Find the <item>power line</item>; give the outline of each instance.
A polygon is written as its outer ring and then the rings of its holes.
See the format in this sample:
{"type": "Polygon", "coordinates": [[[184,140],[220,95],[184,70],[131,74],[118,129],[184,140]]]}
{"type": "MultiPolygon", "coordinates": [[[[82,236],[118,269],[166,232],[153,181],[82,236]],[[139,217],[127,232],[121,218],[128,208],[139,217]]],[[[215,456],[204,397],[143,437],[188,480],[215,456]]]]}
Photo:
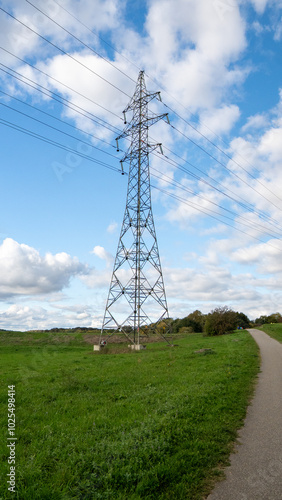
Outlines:
{"type": "Polygon", "coordinates": [[[42,14],[52,22],[71,36],[85,47],[87,48],[96,55],[102,59],[118,71],[123,75],[128,78],[135,84],[135,80],[119,68],[116,66],[110,61],[96,51],[90,46],[84,42],[60,24],[36,6],[31,2],[32,1],[27,0],[25,1],[29,4],[39,12],[42,14]]]}
{"type": "MultiPolygon", "coordinates": [[[[46,41],[60,50],[65,54],[71,57],[72,58],[69,54],[64,51],[41,35],[34,30],[30,28],[26,25],[10,14],[3,9],[1,8],[2,12],[3,11],[14,19],[19,22],[23,25],[28,29],[35,33],[46,41]]],[[[230,172],[241,180],[241,181],[246,183],[246,182],[229,169],[218,160],[212,155],[209,153],[203,148],[186,136],[185,136],[188,140],[192,141],[197,147],[200,147],[200,149],[210,156],[230,172]]],[[[222,150],[218,147],[218,146],[208,139],[202,134],[186,120],[183,120],[195,129],[199,133],[208,140],[211,144],[219,149],[222,153],[227,154],[222,150]]],[[[85,45],[81,40],[74,36],[74,35],[57,23],[56,23],[58,26],[66,31],[72,36],[85,45]]],[[[104,80],[108,83],[113,86],[120,91],[123,92],[122,90],[117,87],[107,80],[104,80]]],[[[45,15],[41,10],[36,7],[27,0],[26,0],[28,4],[29,3],[35,8],[41,12],[45,15]]],[[[263,196],[268,202],[269,200],[263,195],[253,188],[260,196],[263,196]]],[[[182,133],[177,129],[172,124],[172,127],[180,133],[182,133]]],[[[281,209],[275,205],[275,204],[271,202],[276,208],[281,209]]],[[[85,65],[84,64],[85,67],[91,71],[93,71],[85,65]]],[[[183,119],[181,116],[176,113],[177,116],[183,119]]],[[[95,74],[103,79],[103,77],[102,77],[96,73],[95,74]]],[[[233,161],[232,158],[227,155],[232,161],[233,161]]],[[[80,63],[81,62],[75,59],[77,61],[76,62],[80,63]]],[[[47,16],[49,19],[53,21],[53,20],[47,16]]],[[[87,47],[91,49],[88,45],[87,47]]],[[[100,56],[101,55],[97,53],[97,55],[99,55],[100,56]]],[[[164,105],[168,107],[166,104],[164,105]]],[[[240,166],[237,162],[236,163],[240,166]]],[[[50,92],[49,89],[48,92],[50,92]]],[[[83,96],[83,97],[87,98],[84,96],[83,96]]],[[[61,100],[61,95],[60,98],[61,100]]]]}
{"type": "MultiPolygon", "coordinates": [[[[117,149],[112,144],[96,136],[91,133],[80,128],[47,112],[37,107],[18,98],[0,89],[0,92],[5,95],[16,101],[21,103],[28,107],[29,107],[41,113],[74,129],[93,138],[94,139],[104,143],[108,146],[114,149],[117,149]]],[[[4,105],[6,104],[1,103],[0,104],[4,105]]]]}
{"type": "MultiPolygon", "coordinates": [[[[156,169],[151,167],[151,171],[152,170],[162,175],[162,177],[154,175],[154,177],[163,180],[173,186],[183,190],[211,204],[216,206],[222,210],[234,215],[234,216],[238,216],[238,214],[225,207],[223,207],[216,203],[198,194],[187,188],[178,182],[161,173],[161,172],[156,169]]],[[[8,109],[9,109],[37,122],[69,137],[76,140],[78,138],[74,136],[65,132],[30,115],[3,103],[0,104],[8,109]]],[[[98,151],[99,151],[116,159],[118,158],[116,156],[102,149],[97,147],[86,141],[80,139],[80,142],[87,145],[92,147],[98,151]]],[[[247,227],[256,228],[260,230],[263,229],[264,232],[268,232],[267,228],[257,223],[257,224],[252,223],[247,220],[248,224],[241,223],[247,227]]],[[[247,219],[239,214],[242,220],[246,220],[247,219]]],[[[266,233],[273,237],[276,237],[272,235],[274,234],[266,233]]],[[[47,114],[51,117],[53,115],[47,114]]],[[[280,234],[277,231],[276,234],[280,234]]]]}
{"type": "MultiPolygon", "coordinates": [[[[44,93],[49,96],[50,92],[61,100],[57,102],[61,102],[62,98],[65,101],[70,102],[64,98],[58,94],[57,94],[42,86],[30,79],[10,68],[7,69],[9,69],[17,74],[22,76],[29,81],[30,81],[41,88],[47,90],[48,94],[44,93]]],[[[174,161],[174,165],[178,168],[191,175],[197,179],[198,180],[203,182],[207,184],[214,189],[216,189],[216,188],[205,181],[198,176],[196,176],[186,169],[185,169],[181,166],[175,162],[174,161]]],[[[222,185],[221,184],[197,167],[191,163],[186,160],[185,161],[185,162],[202,173],[204,175],[211,179],[218,184],[222,185]]],[[[171,152],[175,155],[179,157],[180,156],[173,152],[171,152]]],[[[21,81],[26,84],[28,84],[22,80],[19,81],[21,81]]],[[[78,107],[84,111],[84,108],[78,107]]],[[[233,198],[233,201],[239,202],[233,198]]],[[[104,124],[107,123],[103,120],[102,120],[104,124]]],[[[37,88],[32,86],[32,88],[36,88],[36,90],[38,90],[37,88]]],[[[21,60],[25,63],[27,61],[21,60]]],[[[3,66],[7,68],[7,66],[3,65],[3,66]]],[[[48,75],[44,72],[45,75],[50,76],[48,75]]],[[[8,73],[11,76],[15,76],[8,73]]],[[[72,105],[70,109],[73,109],[72,105]]],[[[105,127],[110,130],[109,127],[105,127]]],[[[117,130],[116,128],[117,132],[119,132],[118,128],[117,130]]],[[[92,114],[92,116],[97,116],[92,114]]],[[[100,123],[96,121],[96,123],[98,123],[99,124],[100,123]]],[[[98,120],[101,120],[99,117],[98,120]]],[[[169,160],[167,156],[166,158],[169,160]]],[[[54,98],[53,96],[50,97],[54,98]]],[[[89,112],[86,111],[88,114],[89,112]]]]}
{"type": "MultiPolygon", "coordinates": [[[[173,111],[170,107],[165,104],[164,105],[173,112],[186,123],[199,133],[203,137],[208,141],[222,153],[224,154],[246,172],[260,184],[278,199],[277,195],[271,191],[265,186],[257,179],[246,171],[241,165],[224,152],[221,148],[211,141],[195,127],[177,113],[173,111]]],[[[14,16],[9,13],[2,8],[0,8],[1,10],[24,26],[68,56],[73,59],[80,64],[93,73],[92,69],[85,65],[75,58],[56,45],[51,42],[47,39],[34,30],[23,23],[14,16]]],[[[235,176],[242,182],[248,185],[246,181],[240,177],[234,172],[212,155],[205,149],[181,132],[175,126],[171,125],[173,128],[185,137],[195,145],[207,154],[219,164],[221,165],[235,176]]],[[[70,32],[64,28],[58,23],[54,21],[47,15],[42,11],[35,6],[28,0],[25,1],[30,4],[48,18],[75,38],[85,45],[83,42],[70,32]]],[[[112,83],[105,79],[95,72],[94,73],[95,75],[101,78],[109,84],[121,92],[125,94],[129,97],[126,93],[112,83]]],[[[281,208],[276,205],[265,196],[254,188],[251,187],[255,192],[261,196],[266,200],[275,206],[277,209],[281,210],[281,208]]]]}
{"type": "Polygon", "coordinates": [[[192,139],[185,134],[170,123],[169,126],[173,128],[175,130],[181,135],[197,147],[204,152],[211,158],[215,161],[230,173],[242,182],[259,195],[263,197],[264,199],[270,203],[276,208],[282,212],[282,208],[278,206],[261,193],[253,187],[246,181],[243,179],[237,174],[230,169],[223,163],[197,143],[192,139]]]}
{"type": "Polygon", "coordinates": [[[40,69],[36,66],[21,58],[17,56],[8,50],[2,47],[0,47],[0,49],[11,55],[15,58],[32,68],[51,79],[52,80],[70,90],[81,97],[82,97],[86,100],[94,104],[100,108],[106,111],[115,116],[120,120],[122,121],[122,118],[118,115],[95,101],[81,93],[57,79],[40,69]]]}
{"type": "MultiPolygon", "coordinates": [[[[205,184],[212,189],[216,191],[225,197],[234,202],[249,212],[253,213],[259,217],[265,220],[268,224],[272,225],[277,228],[278,227],[282,228],[281,223],[269,216],[263,212],[257,210],[240,196],[235,197],[236,195],[229,189],[225,187],[220,183],[199,169],[194,165],[186,160],[185,159],[185,163],[187,163],[191,166],[196,169],[209,178],[214,182],[228,191],[234,195],[232,196],[221,189],[214,186],[204,179],[187,169],[183,166],[171,159],[166,155],[162,155],[161,159],[181,171],[182,171],[190,176],[194,179],[200,182],[205,184]],[[240,198],[244,203],[241,202],[236,198],[240,198]]],[[[152,154],[156,156],[158,154],[154,152],[152,154]]]]}
{"type": "Polygon", "coordinates": [[[182,202],[183,203],[195,209],[196,210],[201,212],[218,221],[223,224],[232,228],[239,232],[244,234],[260,242],[270,246],[275,249],[281,251],[281,249],[267,242],[244,231],[231,224],[228,223],[211,214],[204,209],[198,205],[197,206],[197,207],[190,202],[189,202],[185,199],[180,197],[177,195],[168,192],[159,187],[152,185],[150,186],[170,197],[182,202]]]}
{"type": "Polygon", "coordinates": [[[121,173],[120,169],[119,169],[100,160],[98,160],[71,148],[51,139],[36,133],[26,128],[13,123],[6,120],[0,119],[0,124],[1,124],[25,134],[41,141],[49,144],[54,146],[58,148],[74,154],[83,158],[89,161],[97,164],[113,171],[121,173]]]}
{"type": "MultiPolygon", "coordinates": [[[[52,129],[69,137],[73,139],[78,140],[78,138],[59,129],[58,128],[44,122],[43,121],[29,115],[28,114],[14,108],[3,103],[0,103],[0,105],[4,106],[9,109],[10,109],[39,123],[52,129]]],[[[118,158],[114,155],[98,147],[93,145],[92,143],[79,139],[80,142],[92,147],[97,150],[114,158],[117,160],[118,158]]]]}
{"type": "Polygon", "coordinates": [[[53,2],[66,12],[74,19],[91,33],[95,35],[98,38],[112,50],[116,53],[120,55],[124,60],[128,62],[133,66],[139,71],[140,71],[140,67],[135,64],[135,63],[125,56],[114,47],[105,40],[96,32],[92,29],[91,29],[76,16],[64,7],[58,2],[55,0],[53,0],[53,2]]]}
{"type": "MultiPolygon", "coordinates": [[[[279,200],[282,201],[281,199],[258,179],[250,173],[235,160],[229,155],[221,148],[207,137],[193,125],[187,120],[182,117],[171,108],[164,103],[164,105],[187,124],[195,131],[206,140],[214,147],[216,148],[230,160],[242,169],[249,175],[258,183],[273,195],[279,200]]],[[[28,0],[25,1],[33,6],[37,10],[79,42],[89,49],[112,66],[117,70],[134,82],[132,78],[118,68],[110,61],[97,52],[57,22],[28,0]]],[[[53,0],[53,2],[60,6],[64,10],[92,33],[101,38],[100,36],[95,33],[83,23],[75,16],[57,2],[53,0]]],[[[136,67],[138,67],[127,58],[124,58],[136,67]]],[[[163,90],[169,95],[170,95],[165,89],[163,90]]],[[[110,47],[117,52],[111,45],[110,47]]],[[[207,127],[210,131],[214,133],[212,130],[207,127]]],[[[275,204],[276,208],[280,209],[275,204]]],[[[152,80],[156,83],[154,79],[152,80]]],[[[175,99],[176,103],[178,101],[175,99]]],[[[180,102],[180,104],[184,107],[180,102]]]]}
{"type": "Polygon", "coordinates": [[[7,14],[9,16],[23,26],[35,34],[46,42],[77,63],[81,66],[88,70],[93,74],[114,88],[123,94],[127,97],[131,97],[127,93],[120,89],[115,85],[110,82],[105,78],[100,75],[96,72],[67,52],[63,49],[58,46],[36,31],[21,21],[17,18],[1,7],[0,6],[0,10],[7,14]]]}
{"type": "MultiPolygon", "coordinates": [[[[171,164],[175,166],[186,173],[193,176],[195,178],[201,182],[203,182],[210,186],[211,188],[216,190],[218,191],[225,196],[229,197],[231,199],[237,203],[239,202],[236,199],[231,197],[225,193],[209,183],[200,177],[185,169],[174,161],[175,160],[172,160],[172,164],[171,161],[166,155],[165,157],[166,161],[171,164]]],[[[38,86],[47,90],[48,94],[47,95],[44,91],[43,93],[54,99],[53,95],[49,95],[50,93],[55,95],[55,96],[59,97],[60,100],[56,99],[54,100],[56,100],[62,104],[66,105],[72,109],[74,109],[73,107],[61,102],[61,98],[62,99],[68,102],[70,102],[64,98],[62,98],[59,94],[55,94],[55,93],[31,80],[17,72],[16,71],[9,68],[12,71],[17,74],[20,74],[24,78],[34,83],[38,86]]],[[[262,216],[269,219],[269,217],[264,214],[262,214],[258,213],[259,216],[262,216]]],[[[253,208],[252,208],[245,206],[246,209],[253,211],[253,208]]],[[[211,176],[209,176],[199,169],[203,175],[204,174],[209,177],[211,176]]],[[[105,126],[106,125],[100,123],[96,121],[99,125],[105,126]]],[[[11,74],[7,72],[10,76],[14,77],[16,76],[11,74]]],[[[19,80],[24,83],[26,84],[28,83],[20,79],[19,80]]],[[[40,90],[35,87],[31,85],[31,87],[37,89],[35,90],[40,90]]],[[[82,113],[86,118],[90,118],[83,113],[82,113]]],[[[198,168],[191,164],[189,164],[195,168],[198,168]]],[[[215,179],[210,178],[215,182],[218,182],[214,180],[215,179]]],[[[102,122],[107,123],[103,119],[102,122]]],[[[109,127],[105,127],[112,131],[109,127]]],[[[2,65],[6,68],[8,66],[2,65]]],[[[82,110],[84,108],[78,107],[82,110]]],[[[90,114],[94,117],[96,115],[90,114]]],[[[274,224],[277,224],[276,220],[274,224]]],[[[46,123],[42,122],[40,122],[44,124],[46,123]]],[[[99,117],[98,120],[101,120],[99,117]]],[[[31,119],[30,115],[28,115],[31,119]]],[[[42,90],[39,91],[42,92],[42,90]]],[[[175,154],[177,153],[172,153],[175,154]]]]}
{"type": "MultiPolygon", "coordinates": [[[[72,153],[89,161],[116,172],[121,173],[120,169],[75,150],[72,148],[34,132],[24,127],[19,126],[13,123],[6,120],[0,119],[0,124],[8,127],[36,139],[63,150],[72,153]]],[[[150,185],[155,189],[161,192],[167,196],[181,202],[210,217],[218,221],[227,226],[231,227],[237,231],[246,235],[251,238],[261,242],[274,248],[279,251],[279,249],[268,242],[265,242],[261,239],[249,234],[233,225],[228,223],[212,214],[212,211],[208,209],[205,209],[199,205],[191,202],[189,202],[185,199],[175,194],[168,192],[158,186],[150,185]]],[[[122,172],[126,175],[128,173],[122,172]]]]}
{"type": "Polygon", "coordinates": [[[0,70],[1,71],[16,79],[20,81],[26,85],[56,101],[88,119],[102,127],[106,128],[113,133],[119,133],[120,131],[118,128],[110,124],[101,118],[86,110],[80,106],[76,104],[72,103],[67,99],[60,95],[50,90],[31,79],[12,69],[2,63],[0,63],[1,66],[7,68],[15,74],[10,73],[2,68],[0,70]],[[19,75],[25,79],[24,80],[15,75],[19,75]]]}
{"type": "Polygon", "coordinates": [[[257,182],[263,187],[267,190],[273,195],[280,201],[282,201],[282,199],[278,197],[275,193],[265,186],[262,182],[249,172],[240,164],[229,155],[221,148],[207,137],[193,125],[188,121],[184,118],[180,116],[180,115],[167,105],[163,103],[165,107],[171,111],[179,118],[187,124],[202,137],[207,141],[221,153],[223,154],[231,161],[245,172],[249,176],[257,182]]]}
{"type": "MultiPolygon", "coordinates": [[[[169,177],[165,175],[161,172],[156,169],[151,167],[151,171],[161,174],[160,176],[154,174],[150,174],[155,178],[161,180],[172,186],[189,193],[203,201],[207,202],[232,215],[241,219],[247,223],[240,222],[240,224],[250,228],[262,231],[273,238],[278,239],[282,238],[282,234],[277,231],[269,232],[269,228],[261,225],[261,224],[250,221],[244,216],[233,211],[209,199],[204,197],[198,193],[194,192],[182,184],[169,177]]],[[[204,208],[192,202],[189,202],[192,206],[199,207],[204,208]]],[[[222,215],[221,216],[226,218],[232,220],[229,216],[222,215]]],[[[213,213],[219,213],[212,211],[214,210],[206,209],[213,213]]]]}

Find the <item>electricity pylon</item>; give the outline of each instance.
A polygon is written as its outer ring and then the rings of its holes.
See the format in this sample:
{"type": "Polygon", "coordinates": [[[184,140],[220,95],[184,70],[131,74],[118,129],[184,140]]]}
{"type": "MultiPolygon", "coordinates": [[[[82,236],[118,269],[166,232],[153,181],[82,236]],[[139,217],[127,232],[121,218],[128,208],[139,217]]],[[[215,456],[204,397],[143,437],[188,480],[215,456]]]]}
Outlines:
{"type": "Polygon", "coordinates": [[[164,319],[168,319],[168,310],[157,241],[152,211],[149,163],[149,152],[161,147],[160,144],[150,145],[148,139],[148,128],[163,118],[168,118],[167,113],[158,116],[148,112],[148,103],[155,98],[160,99],[160,92],[152,93],[146,90],[144,72],[140,71],[134,94],[124,112],[125,129],[117,139],[117,150],[119,146],[118,140],[127,137],[131,137],[131,144],[121,163],[123,172],[123,162],[129,162],[128,188],[126,206],[113,270],[100,339],[107,333],[112,334],[116,331],[123,332],[132,344],[140,344],[140,336],[148,335],[152,328],[152,324],[157,325],[164,319]],[[126,117],[128,112],[132,112],[132,119],[127,124],[126,117]],[[154,313],[154,321],[151,320],[154,313]]]}

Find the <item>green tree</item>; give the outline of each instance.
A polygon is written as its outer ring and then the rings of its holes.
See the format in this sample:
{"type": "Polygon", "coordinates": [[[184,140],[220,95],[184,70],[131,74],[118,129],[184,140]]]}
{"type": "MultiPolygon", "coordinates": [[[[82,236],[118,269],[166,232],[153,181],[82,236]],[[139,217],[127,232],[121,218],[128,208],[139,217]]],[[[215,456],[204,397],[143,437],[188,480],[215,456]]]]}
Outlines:
{"type": "Polygon", "coordinates": [[[204,315],[199,311],[193,311],[195,312],[191,313],[187,316],[181,319],[176,319],[172,324],[172,329],[174,333],[177,333],[181,331],[182,333],[187,332],[193,332],[197,333],[203,331],[204,321],[204,315]]]}
{"type": "Polygon", "coordinates": [[[237,320],[237,325],[235,326],[245,328],[249,328],[251,324],[249,319],[245,314],[241,312],[237,312],[236,314],[237,320]]]}
{"type": "Polygon", "coordinates": [[[201,311],[197,310],[195,310],[195,311],[189,314],[188,317],[189,320],[193,321],[196,326],[197,329],[193,331],[198,332],[202,332],[204,328],[205,322],[205,316],[201,311]]]}
{"type": "Polygon", "coordinates": [[[256,324],[254,325],[260,325],[274,323],[281,323],[282,321],[282,317],[280,313],[278,312],[276,313],[274,313],[268,316],[264,315],[261,315],[258,319],[257,317],[254,323],[256,324]]]}
{"type": "Polygon", "coordinates": [[[204,330],[206,335],[211,336],[221,335],[232,332],[236,329],[237,325],[237,317],[236,312],[226,306],[222,307],[219,307],[215,309],[207,315],[205,324],[205,328],[204,330]]]}
{"type": "Polygon", "coordinates": [[[260,317],[255,320],[255,325],[260,325],[258,326],[269,323],[270,322],[268,318],[269,317],[265,315],[261,315],[260,317]]]}
{"type": "Polygon", "coordinates": [[[280,313],[275,313],[268,316],[268,323],[280,323],[282,322],[282,318],[280,313]]]}

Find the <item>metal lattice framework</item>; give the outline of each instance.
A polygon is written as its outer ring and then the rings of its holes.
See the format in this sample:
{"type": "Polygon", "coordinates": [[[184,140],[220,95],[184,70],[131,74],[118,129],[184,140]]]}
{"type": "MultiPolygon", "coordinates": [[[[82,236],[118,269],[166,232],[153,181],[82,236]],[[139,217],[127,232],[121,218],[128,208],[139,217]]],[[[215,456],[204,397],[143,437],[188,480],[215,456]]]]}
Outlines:
{"type": "Polygon", "coordinates": [[[148,103],[155,98],[160,98],[160,93],[151,93],[146,90],[143,70],[139,75],[134,94],[124,112],[125,128],[123,132],[117,139],[117,149],[119,140],[127,137],[131,137],[131,144],[121,163],[129,162],[129,172],[127,198],[126,205],[105,312],[101,335],[112,334],[116,331],[123,332],[132,344],[139,344],[140,336],[147,335],[152,329],[151,324],[155,326],[168,317],[168,310],[152,210],[149,164],[149,152],[161,146],[160,144],[150,145],[148,139],[148,128],[162,118],[167,118],[167,114],[156,116],[148,112],[148,103]],[[132,118],[130,122],[126,123],[126,116],[128,112],[132,112],[132,118]],[[154,310],[154,323],[150,317],[154,310]]]}

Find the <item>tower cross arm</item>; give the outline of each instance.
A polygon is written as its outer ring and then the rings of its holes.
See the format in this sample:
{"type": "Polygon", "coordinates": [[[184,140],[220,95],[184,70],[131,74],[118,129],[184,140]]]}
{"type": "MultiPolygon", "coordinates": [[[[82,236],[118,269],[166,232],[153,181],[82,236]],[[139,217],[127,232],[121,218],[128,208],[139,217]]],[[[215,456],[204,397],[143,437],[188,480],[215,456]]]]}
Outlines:
{"type": "Polygon", "coordinates": [[[146,105],[155,98],[160,101],[162,102],[159,90],[158,92],[141,93],[141,98],[139,93],[139,91],[137,95],[134,94],[126,108],[125,108],[123,112],[124,116],[128,111],[131,111],[135,109],[136,105],[140,104],[141,101],[143,103],[141,104],[146,104],[146,105]]]}
{"type": "MultiPolygon", "coordinates": [[[[116,138],[116,142],[128,136],[131,136],[135,129],[138,131],[140,127],[140,122],[131,124],[133,123],[130,122],[121,135],[120,135],[116,138]]],[[[166,119],[168,122],[168,113],[163,113],[165,114],[149,117],[142,120],[142,126],[144,127],[148,127],[156,123],[162,119],[166,119]]]]}

